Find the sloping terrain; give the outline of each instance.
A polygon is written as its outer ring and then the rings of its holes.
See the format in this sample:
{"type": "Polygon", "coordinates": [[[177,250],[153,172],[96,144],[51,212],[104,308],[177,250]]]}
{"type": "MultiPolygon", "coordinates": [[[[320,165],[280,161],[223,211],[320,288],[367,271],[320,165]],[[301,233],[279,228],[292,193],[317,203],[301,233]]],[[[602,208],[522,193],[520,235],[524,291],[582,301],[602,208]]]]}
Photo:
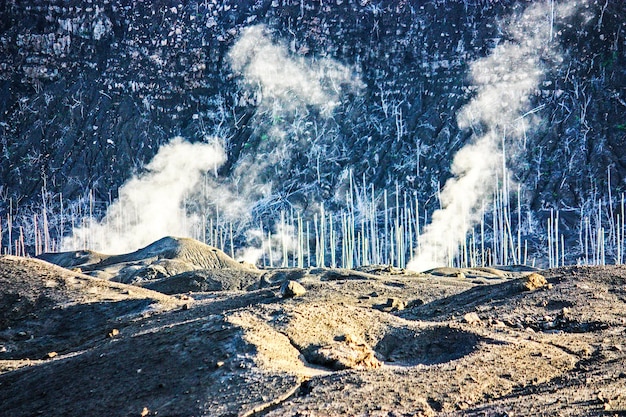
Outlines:
{"type": "Polygon", "coordinates": [[[156,292],[132,286],[96,279],[36,260],[7,256],[0,258],[0,344],[0,359],[17,360],[40,359],[77,350],[82,344],[105,338],[113,329],[127,321],[147,315],[180,307],[183,303],[179,300],[156,292]]]}
{"type": "Polygon", "coordinates": [[[171,297],[141,288],[90,277],[36,260],[3,256],[0,260],[1,295],[0,360],[0,415],[14,416],[47,415],[272,416],[391,415],[618,415],[626,413],[626,267],[576,267],[537,272],[490,269],[435,270],[430,274],[411,275],[386,267],[371,267],[358,271],[323,269],[284,269],[260,271],[252,288],[188,292],[171,297]],[[292,280],[304,286],[305,294],[291,298],[282,284],[292,280]]]}

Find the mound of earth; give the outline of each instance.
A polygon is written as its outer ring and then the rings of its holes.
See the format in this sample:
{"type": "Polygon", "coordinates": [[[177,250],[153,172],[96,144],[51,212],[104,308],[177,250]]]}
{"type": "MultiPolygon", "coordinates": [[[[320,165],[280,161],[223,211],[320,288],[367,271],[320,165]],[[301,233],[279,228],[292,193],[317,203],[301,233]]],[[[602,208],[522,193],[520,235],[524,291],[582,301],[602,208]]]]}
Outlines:
{"type": "Polygon", "coordinates": [[[89,250],[79,250],[77,251],[46,253],[44,253],[38,256],[38,258],[62,267],[70,269],[78,269],[86,265],[98,264],[111,256],[104,254],[89,250]]]}
{"type": "MultiPolygon", "coordinates": [[[[226,269],[247,273],[253,271],[248,267],[236,261],[219,249],[190,238],[165,237],[153,243],[132,253],[116,255],[107,255],[89,251],[77,251],[58,253],[48,253],[40,255],[42,259],[66,268],[71,268],[95,277],[131,284],[138,284],[170,277],[190,271],[226,269]]],[[[187,291],[199,290],[192,286],[187,291]]]]}
{"type": "MultiPolygon", "coordinates": [[[[483,277],[468,278],[465,270],[449,271],[444,275],[417,274],[374,267],[359,271],[324,269],[286,269],[263,271],[257,286],[225,276],[232,268],[221,269],[222,281],[200,269],[184,279],[208,286],[211,292],[192,292],[178,299],[159,294],[167,308],[136,314],[116,314],[115,331],[103,336],[101,328],[88,319],[109,310],[80,310],[84,326],[83,340],[67,339],[64,346],[57,346],[57,354],[33,361],[0,358],[0,402],[6,416],[50,415],[284,416],[501,415],[619,415],[626,412],[626,267],[566,268],[532,273],[545,277],[545,282],[529,275],[530,271],[487,271],[483,277]],[[279,287],[285,280],[297,280],[307,292],[291,299],[280,295],[279,287]],[[542,285],[526,286],[529,281],[542,285]]],[[[10,258],[2,275],[20,283],[33,273],[19,265],[36,264],[39,276],[84,277],[44,263],[10,258]]],[[[11,316],[11,329],[25,322],[40,324],[33,340],[41,340],[48,336],[46,322],[52,308],[30,317],[11,316]]],[[[46,292],[46,279],[36,279],[25,289],[9,283],[17,292],[46,292]]],[[[74,306],[94,303],[88,286],[70,299],[74,306]]],[[[3,302],[0,317],[9,317],[10,305],[3,302]]],[[[83,277],[100,285],[115,284],[83,277]]],[[[132,291],[156,293],[130,286],[132,291]]],[[[120,283],[109,288],[128,289],[120,283]]]]}

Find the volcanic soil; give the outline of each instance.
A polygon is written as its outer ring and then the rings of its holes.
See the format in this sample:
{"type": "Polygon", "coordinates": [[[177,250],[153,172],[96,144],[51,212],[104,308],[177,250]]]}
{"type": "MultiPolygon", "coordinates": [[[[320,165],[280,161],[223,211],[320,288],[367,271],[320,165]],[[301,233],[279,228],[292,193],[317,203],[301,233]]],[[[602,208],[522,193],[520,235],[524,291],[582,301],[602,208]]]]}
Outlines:
{"type": "Polygon", "coordinates": [[[131,254],[112,256],[86,251],[47,254],[38,259],[0,256],[0,416],[421,416],[626,415],[626,266],[572,267],[540,271],[523,268],[440,268],[421,275],[381,265],[352,270],[318,268],[261,270],[235,262],[221,251],[192,240],[168,237],[131,254]]]}

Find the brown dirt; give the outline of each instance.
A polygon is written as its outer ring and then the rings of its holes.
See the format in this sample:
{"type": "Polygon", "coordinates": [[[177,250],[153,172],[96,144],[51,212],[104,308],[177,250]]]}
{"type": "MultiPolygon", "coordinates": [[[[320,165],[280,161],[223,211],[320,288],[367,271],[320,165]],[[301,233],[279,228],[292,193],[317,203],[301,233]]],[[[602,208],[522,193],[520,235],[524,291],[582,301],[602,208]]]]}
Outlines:
{"type": "MultiPolygon", "coordinates": [[[[354,271],[319,269],[287,269],[257,272],[241,285],[241,274],[228,279],[230,268],[220,270],[220,289],[169,296],[134,286],[96,279],[36,260],[2,256],[0,266],[0,415],[239,416],[383,416],[626,415],[626,267],[572,267],[538,272],[548,283],[530,291],[524,285],[532,271],[489,269],[430,271],[436,274],[412,275],[382,266],[354,271]],[[279,285],[287,279],[298,281],[307,291],[302,297],[280,298],[279,285]]],[[[215,285],[217,273],[206,278],[207,286],[215,285]]],[[[197,273],[193,281],[201,284],[203,275],[197,273]]]]}

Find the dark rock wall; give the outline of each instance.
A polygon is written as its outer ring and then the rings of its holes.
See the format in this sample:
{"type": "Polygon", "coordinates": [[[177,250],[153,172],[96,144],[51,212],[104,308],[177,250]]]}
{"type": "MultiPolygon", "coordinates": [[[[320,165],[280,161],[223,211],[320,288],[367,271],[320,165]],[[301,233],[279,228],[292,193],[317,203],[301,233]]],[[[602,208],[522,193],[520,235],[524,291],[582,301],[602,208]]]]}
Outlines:
{"type": "MultiPolygon", "coordinates": [[[[328,199],[337,193],[348,170],[379,188],[399,186],[434,204],[437,187],[448,178],[451,158],[470,138],[472,133],[456,127],[456,111],[472,97],[467,71],[470,61],[484,56],[505,37],[496,23],[532,3],[527,1],[447,0],[385,2],[352,0],[298,1],[292,0],[218,1],[41,0],[37,1],[4,1],[0,6],[0,169],[2,198],[0,212],[6,212],[8,197],[25,203],[39,201],[45,179],[47,189],[72,201],[93,189],[97,200],[106,201],[115,197],[117,187],[150,160],[160,146],[176,134],[198,142],[209,134],[225,138],[230,159],[221,172],[228,177],[245,154],[264,152],[261,139],[272,121],[259,112],[229,66],[227,55],[243,27],[263,23],[296,56],[329,57],[354,68],[366,86],[360,94],[345,94],[331,119],[320,118],[313,110],[302,119],[288,118],[282,124],[294,140],[288,157],[263,175],[273,179],[274,194],[296,199],[328,199]],[[293,127],[304,119],[304,128],[293,127]]],[[[589,1],[582,15],[560,28],[565,60],[560,66],[549,69],[533,102],[542,121],[540,127],[528,133],[526,145],[511,165],[515,178],[523,183],[526,199],[534,210],[546,207],[578,207],[607,193],[607,169],[611,170],[613,196],[624,190],[626,167],[626,3],[618,0],[589,1]]]]}

